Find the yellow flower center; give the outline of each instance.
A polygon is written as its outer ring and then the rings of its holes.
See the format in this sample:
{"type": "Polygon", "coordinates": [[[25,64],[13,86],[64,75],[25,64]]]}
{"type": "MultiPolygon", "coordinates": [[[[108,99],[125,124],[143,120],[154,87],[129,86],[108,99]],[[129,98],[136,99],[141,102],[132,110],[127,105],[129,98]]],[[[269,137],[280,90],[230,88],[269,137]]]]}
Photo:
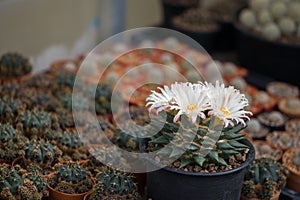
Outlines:
{"type": "Polygon", "coordinates": [[[228,116],[230,113],[228,109],[229,108],[227,108],[223,106],[220,108],[220,112],[221,110],[223,112],[225,116],[228,116]]]}
{"type": "Polygon", "coordinates": [[[191,104],[187,106],[187,110],[188,110],[192,111],[196,109],[196,105],[195,104],[191,104]]]}

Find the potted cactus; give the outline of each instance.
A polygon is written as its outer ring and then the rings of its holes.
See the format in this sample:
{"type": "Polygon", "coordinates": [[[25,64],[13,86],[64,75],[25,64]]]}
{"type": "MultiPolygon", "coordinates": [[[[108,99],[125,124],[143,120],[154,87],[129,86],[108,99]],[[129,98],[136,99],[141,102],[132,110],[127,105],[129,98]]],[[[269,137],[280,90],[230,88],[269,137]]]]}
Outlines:
{"type": "Polygon", "coordinates": [[[283,150],[270,145],[267,141],[263,140],[254,140],[252,143],[254,147],[255,151],[255,158],[258,159],[264,157],[268,158],[272,158],[274,160],[279,162],[281,159],[283,154],[283,150]]]}
{"type": "Polygon", "coordinates": [[[147,169],[157,169],[147,174],[147,187],[149,196],[155,199],[199,199],[199,197],[205,199],[240,198],[241,187],[245,169],[254,158],[254,150],[252,145],[240,132],[246,125],[245,121],[251,113],[243,108],[249,104],[244,95],[231,86],[227,87],[217,81],[215,84],[205,82],[205,83],[192,84],[188,82],[184,83],[176,83],[172,84],[170,90],[167,85],[160,89],[161,93],[153,91],[147,99],[147,106],[150,106],[150,110],[157,109],[165,114],[162,119],[159,115],[152,123],[152,127],[162,127],[157,134],[141,143],[141,150],[148,153],[148,157],[147,169]],[[226,102],[220,101],[227,98],[226,102]]]}
{"type": "Polygon", "coordinates": [[[23,132],[27,137],[32,138],[42,138],[47,131],[51,128],[51,122],[52,124],[51,118],[49,113],[38,109],[34,109],[32,110],[27,110],[19,114],[16,120],[16,124],[17,128],[23,132]]]}
{"type": "Polygon", "coordinates": [[[9,52],[4,54],[3,54],[0,59],[0,78],[1,82],[14,81],[14,80],[19,81],[26,76],[30,75],[30,74],[32,70],[32,66],[28,58],[25,57],[19,53],[15,52],[9,52]]]}
{"type": "Polygon", "coordinates": [[[299,147],[300,146],[299,137],[295,136],[288,132],[284,131],[273,131],[267,135],[266,140],[270,145],[276,148],[280,148],[283,151],[285,151],[291,148],[299,147]]]}
{"type": "Polygon", "coordinates": [[[51,166],[52,168],[56,162],[57,164],[62,154],[61,150],[58,147],[53,145],[49,142],[42,139],[37,140],[33,139],[28,142],[21,151],[22,157],[23,157],[23,161],[25,165],[29,165],[31,163],[35,163],[42,167],[44,171],[43,174],[49,173],[49,170],[52,171],[51,166]]]}
{"type": "Polygon", "coordinates": [[[278,200],[280,195],[281,189],[286,186],[286,180],[289,173],[287,168],[281,164],[270,158],[259,158],[254,160],[253,160],[251,164],[247,167],[243,183],[242,192],[242,200],[259,200],[257,199],[266,200],[278,200]]]}
{"type": "Polygon", "coordinates": [[[33,182],[32,180],[25,177],[23,179],[22,174],[22,172],[16,168],[6,164],[1,164],[0,167],[0,199],[13,200],[41,200],[42,198],[42,194],[38,189],[36,185],[34,185],[38,182],[33,182]]]}
{"type": "Polygon", "coordinates": [[[94,184],[94,180],[90,177],[88,171],[83,168],[80,164],[76,163],[66,163],[58,166],[56,172],[48,176],[48,180],[47,180],[49,192],[49,198],[53,200],[82,200],[87,193],[92,189],[94,184]]]}
{"type": "Polygon", "coordinates": [[[0,124],[0,138],[1,142],[0,147],[0,158],[1,162],[8,163],[12,164],[14,160],[15,160],[21,157],[21,151],[25,146],[28,141],[28,139],[17,131],[9,124],[0,124]]]}
{"type": "Polygon", "coordinates": [[[283,155],[282,162],[286,165],[290,173],[288,177],[287,184],[287,188],[289,188],[299,193],[300,193],[300,153],[300,149],[298,148],[289,148],[283,155]]]}
{"type": "Polygon", "coordinates": [[[94,186],[93,190],[84,197],[84,200],[90,200],[111,199],[134,200],[139,200],[142,198],[141,197],[137,191],[137,186],[134,181],[133,177],[129,174],[123,172],[117,171],[107,168],[106,168],[96,176],[96,180],[97,182],[94,186]]]}

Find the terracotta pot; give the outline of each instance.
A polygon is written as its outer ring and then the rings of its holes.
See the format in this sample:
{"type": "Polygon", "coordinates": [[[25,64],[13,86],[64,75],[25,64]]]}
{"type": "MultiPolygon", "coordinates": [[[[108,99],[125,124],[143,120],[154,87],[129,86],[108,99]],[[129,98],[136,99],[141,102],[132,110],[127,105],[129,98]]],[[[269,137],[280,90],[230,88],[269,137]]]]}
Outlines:
{"type": "Polygon", "coordinates": [[[78,194],[69,194],[60,192],[53,189],[53,188],[48,185],[49,193],[49,200],[83,200],[84,198],[84,196],[89,192],[78,194]]]}
{"type": "Polygon", "coordinates": [[[93,191],[92,191],[88,192],[88,193],[84,195],[84,199],[82,200],[88,200],[93,191]]]}
{"type": "MultiPolygon", "coordinates": [[[[281,193],[280,189],[272,198],[269,199],[272,200],[279,200],[280,195],[281,193]]],[[[243,196],[242,195],[241,200],[259,200],[261,199],[255,198],[248,198],[243,196]]]]}
{"type": "Polygon", "coordinates": [[[287,185],[286,187],[291,189],[299,193],[300,193],[300,172],[297,168],[293,163],[293,159],[295,155],[296,148],[290,148],[292,149],[288,149],[283,155],[282,161],[284,165],[288,168],[290,173],[287,180],[287,185]]]}

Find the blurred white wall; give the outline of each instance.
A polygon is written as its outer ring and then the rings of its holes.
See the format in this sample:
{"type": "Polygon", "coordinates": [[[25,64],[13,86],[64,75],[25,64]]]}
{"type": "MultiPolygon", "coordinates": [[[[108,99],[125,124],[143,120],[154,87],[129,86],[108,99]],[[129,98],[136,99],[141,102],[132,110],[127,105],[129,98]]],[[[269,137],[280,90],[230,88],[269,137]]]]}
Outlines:
{"type": "Polygon", "coordinates": [[[159,24],[161,16],[160,13],[160,0],[154,0],[77,0],[0,0],[0,54],[9,51],[17,51],[31,58],[35,66],[35,70],[38,71],[48,67],[52,60],[72,58],[79,53],[86,52],[92,49],[100,41],[105,39],[115,33],[127,29],[145,26],[151,26],[159,24]]]}

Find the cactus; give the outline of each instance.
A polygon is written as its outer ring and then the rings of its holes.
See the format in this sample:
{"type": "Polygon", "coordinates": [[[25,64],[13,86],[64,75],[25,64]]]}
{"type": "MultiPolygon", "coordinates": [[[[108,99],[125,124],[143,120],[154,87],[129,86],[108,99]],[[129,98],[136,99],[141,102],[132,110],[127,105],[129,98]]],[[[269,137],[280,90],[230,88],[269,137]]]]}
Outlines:
{"type": "Polygon", "coordinates": [[[262,34],[268,39],[272,40],[276,40],[280,38],[281,34],[281,32],[278,26],[274,23],[269,23],[265,25],[262,30],[262,34]]]}
{"type": "Polygon", "coordinates": [[[13,139],[16,133],[16,130],[9,124],[1,124],[0,122],[0,140],[2,143],[0,145],[1,146],[7,142],[9,140],[13,139]]]}
{"type": "Polygon", "coordinates": [[[256,26],[257,22],[255,15],[253,11],[249,9],[246,9],[242,10],[239,16],[239,21],[244,25],[247,27],[254,28],[256,26]]]}
{"type": "Polygon", "coordinates": [[[31,72],[32,68],[32,66],[27,58],[26,58],[22,55],[18,53],[13,53],[9,52],[4,54],[3,54],[0,59],[0,76],[3,77],[19,77],[27,74],[31,72]]]}
{"type": "Polygon", "coordinates": [[[8,187],[10,191],[13,195],[16,195],[18,191],[18,187],[24,184],[24,180],[19,173],[15,169],[10,166],[6,164],[1,164],[0,167],[0,190],[1,192],[4,188],[8,187]]]}
{"type": "Polygon", "coordinates": [[[58,145],[65,153],[65,151],[69,152],[73,152],[82,147],[83,147],[83,142],[79,134],[76,130],[66,130],[59,136],[58,141],[58,145]]]}
{"type": "Polygon", "coordinates": [[[270,0],[250,0],[249,3],[250,8],[254,10],[255,11],[259,11],[265,9],[269,6],[270,0]]]}
{"type": "Polygon", "coordinates": [[[291,34],[295,33],[296,29],[296,24],[291,18],[287,17],[283,17],[279,19],[278,24],[279,27],[282,33],[287,35],[290,34],[291,34]]]}
{"type": "Polygon", "coordinates": [[[38,190],[35,185],[31,183],[28,179],[25,179],[24,182],[24,184],[18,188],[18,193],[22,200],[40,200],[42,198],[42,194],[39,193],[38,190]]]}
{"type": "Polygon", "coordinates": [[[7,96],[2,96],[4,97],[0,98],[0,118],[1,122],[7,122],[12,124],[19,113],[24,110],[24,107],[22,103],[17,99],[11,98],[7,96]]]}
{"type": "Polygon", "coordinates": [[[253,118],[255,119],[251,119],[248,123],[247,121],[247,127],[245,129],[246,132],[249,133],[258,133],[261,129],[262,127],[260,123],[257,119],[253,118]]]}
{"type": "Polygon", "coordinates": [[[287,10],[288,16],[289,16],[294,20],[297,22],[300,22],[300,12],[299,14],[300,6],[300,2],[298,1],[294,1],[296,0],[292,1],[291,1],[288,6],[287,10]]]}
{"type": "Polygon", "coordinates": [[[32,138],[43,137],[47,130],[51,128],[51,121],[52,123],[50,116],[47,112],[41,110],[35,109],[33,110],[28,110],[20,114],[17,118],[16,122],[19,129],[24,132],[24,134],[30,138],[32,138]]]}
{"type": "Polygon", "coordinates": [[[112,92],[110,86],[106,84],[98,84],[96,89],[95,96],[95,110],[97,114],[108,114],[112,112],[111,109],[111,100],[112,92]]]}
{"type": "Polygon", "coordinates": [[[1,146],[0,151],[0,158],[5,160],[10,163],[12,163],[13,160],[21,156],[22,156],[22,151],[21,151],[25,146],[28,141],[28,139],[24,136],[20,134],[16,134],[11,140],[9,140],[4,144],[6,145],[0,145],[1,146]]]}
{"type": "Polygon", "coordinates": [[[257,198],[265,200],[271,199],[280,189],[285,187],[287,177],[289,173],[286,167],[282,165],[274,160],[270,158],[260,158],[253,160],[251,164],[246,168],[246,173],[244,179],[242,190],[242,195],[248,198],[257,198]]]}
{"type": "Polygon", "coordinates": [[[137,200],[141,198],[137,192],[137,187],[133,180],[133,177],[129,174],[109,169],[108,168],[103,171],[99,173],[96,177],[98,183],[95,185],[94,189],[89,198],[89,200],[104,199],[108,197],[115,197],[112,199],[130,199],[137,200]]]}
{"type": "Polygon", "coordinates": [[[72,194],[78,194],[87,192],[92,189],[93,185],[93,183],[86,170],[80,165],[76,163],[68,163],[59,166],[56,173],[51,177],[49,178],[48,183],[51,187],[62,192],[72,194]]]}
{"type": "Polygon", "coordinates": [[[45,141],[42,139],[38,140],[32,140],[28,142],[22,151],[23,159],[24,157],[25,162],[30,163],[36,163],[40,165],[42,167],[49,167],[60,158],[62,154],[61,150],[54,146],[50,143],[45,141]]]}
{"type": "Polygon", "coordinates": [[[271,5],[270,10],[271,13],[273,17],[274,18],[278,19],[279,18],[285,15],[285,14],[287,10],[286,3],[280,1],[276,1],[278,2],[275,2],[271,5]]]}
{"type": "Polygon", "coordinates": [[[46,179],[41,176],[41,175],[36,172],[31,172],[27,173],[23,175],[24,179],[28,179],[29,180],[35,185],[38,190],[38,192],[42,193],[47,188],[47,184],[46,179]]]}
{"type": "Polygon", "coordinates": [[[127,150],[133,151],[137,151],[139,147],[138,138],[138,134],[142,134],[142,130],[136,125],[132,122],[128,121],[126,121],[119,126],[122,127],[122,129],[117,129],[111,139],[112,142],[121,148],[125,148],[127,150]]]}
{"type": "Polygon", "coordinates": [[[235,77],[237,78],[233,78],[230,82],[230,85],[234,86],[235,88],[241,91],[246,91],[247,87],[247,83],[244,78],[240,77],[235,77]]]}
{"type": "Polygon", "coordinates": [[[183,154],[179,159],[180,163],[178,167],[182,168],[186,166],[195,164],[206,170],[209,168],[208,163],[213,163],[217,166],[229,166],[232,159],[237,161],[242,153],[249,151],[248,147],[240,142],[240,140],[244,139],[244,135],[239,133],[244,127],[243,125],[236,125],[235,127],[229,126],[221,131],[220,137],[216,136],[216,132],[222,128],[216,118],[208,118],[199,122],[199,129],[194,130],[194,125],[187,118],[187,116],[182,116],[181,120],[184,120],[185,124],[184,126],[173,122],[174,115],[170,113],[167,113],[168,116],[165,124],[160,120],[156,118],[153,122],[153,126],[161,127],[162,123],[164,125],[160,132],[150,139],[149,144],[153,150],[158,150],[158,154],[171,158],[183,154]],[[190,133],[183,135],[192,135],[194,139],[185,152],[182,152],[182,138],[177,132],[179,128],[190,133]],[[163,151],[159,151],[160,147],[171,142],[175,147],[165,147],[163,151]],[[213,128],[209,127],[210,121],[213,128]],[[211,145],[211,143],[215,144],[217,145],[211,145]],[[209,150],[209,153],[205,153],[209,150]]]}

